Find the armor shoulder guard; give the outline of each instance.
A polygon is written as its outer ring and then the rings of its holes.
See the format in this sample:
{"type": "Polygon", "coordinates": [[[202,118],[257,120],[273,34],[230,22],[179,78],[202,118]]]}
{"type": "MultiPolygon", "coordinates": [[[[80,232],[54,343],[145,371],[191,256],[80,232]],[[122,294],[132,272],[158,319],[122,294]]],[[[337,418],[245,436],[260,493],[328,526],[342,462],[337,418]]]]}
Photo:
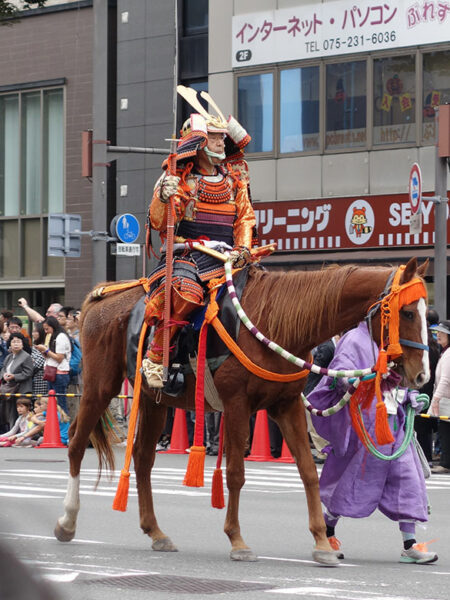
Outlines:
{"type": "Polygon", "coordinates": [[[243,159],[237,160],[228,163],[229,168],[238,176],[241,182],[247,185],[249,184],[249,170],[247,162],[243,159]]]}
{"type": "Polygon", "coordinates": [[[186,183],[189,189],[190,196],[191,195],[195,197],[196,197],[198,192],[199,183],[198,178],[197,176],[193,174],[189,174],[186,178],[186,183]]]}

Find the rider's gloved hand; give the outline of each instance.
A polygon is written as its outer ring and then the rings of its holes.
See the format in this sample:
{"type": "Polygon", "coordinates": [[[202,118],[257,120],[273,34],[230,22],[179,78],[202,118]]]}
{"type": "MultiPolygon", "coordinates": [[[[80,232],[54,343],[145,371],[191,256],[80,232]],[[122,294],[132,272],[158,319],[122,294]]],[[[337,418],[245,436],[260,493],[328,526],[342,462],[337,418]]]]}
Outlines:
{"type": "Polygon", "coordinates": [[[160,198],[163,203],[168,203],[170,199],[173,195],[177,193],[180,181],[180,177],[173,175],[167,175],[162,181],[160,189],[160,198]]]}
{"type": "Polygon", "coordinates": [[[419,414],[426,411],[428,408],[430,403],[430,399],[428,395],[423,393],[419,393],[415,390],[413,390],[408,392],[408,399],[411,405],[415,409],[415,414],[419,414]]]}
{"type": "Polygon", "coordinates": [[[247,263],[251,261],[251,254],[248,248],[243,246],[239,246],[241,247],[236,247],[230,252],[230,256],[232,260],[232,264],[234,268],[240,268],[244,267],[247,263]]]}

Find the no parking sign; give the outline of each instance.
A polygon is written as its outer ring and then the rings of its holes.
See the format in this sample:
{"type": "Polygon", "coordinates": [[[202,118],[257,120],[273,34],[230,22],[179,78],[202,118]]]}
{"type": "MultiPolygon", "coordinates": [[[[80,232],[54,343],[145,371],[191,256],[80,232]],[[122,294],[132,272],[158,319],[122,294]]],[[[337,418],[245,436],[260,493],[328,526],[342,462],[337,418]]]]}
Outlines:
{"type": "Polygon", "coordinates": [[[422,229],[421,207],[422,199],[422,177],[420,167],[417,163],[414,163],[411,169],[409,179],[409,197],[411,208],[410,229],[410,233],[413,234],[421,233],[422,229]]]}

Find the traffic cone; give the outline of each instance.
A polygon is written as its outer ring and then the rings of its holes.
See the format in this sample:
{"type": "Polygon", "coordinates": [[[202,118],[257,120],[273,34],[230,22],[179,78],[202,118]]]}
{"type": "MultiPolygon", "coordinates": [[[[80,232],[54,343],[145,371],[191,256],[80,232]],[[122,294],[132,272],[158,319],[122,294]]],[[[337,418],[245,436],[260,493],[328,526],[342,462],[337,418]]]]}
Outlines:
{"type": "Polygon", "coordinates": [[[46,415],[46,420],[44,428],[43,442],[36,448],[66,448],[66,445],[61,442],[59,423],[57,409],[57,403],[54,390],[50,390],[48,396],[48,401],[46,415]]]}
{"type": "Polygon", "coordinates": [[[270,442],[268,424],[267,410],[261,410],[257,412],[250,455],[244,460],[261,462],[270,461],[274,461],[270,451],[270,442]]]}
{"type": "Polygon", "coordinates": [[[180,454],[185,454],[188,447],[189,449],[189,443],[186,420],[185,410],[176,408],[175,413],[170,443],[170,446],[167,450],[159,452],[159,454],[165,453],[180,454]]]}
{"type": "Polygon", "coordinates": [[[277,460],[277,462],[288,463],[295,463],[295,460],[294,460],[290,451],[287,444],[283,438],[281,455],[277,460]]]}

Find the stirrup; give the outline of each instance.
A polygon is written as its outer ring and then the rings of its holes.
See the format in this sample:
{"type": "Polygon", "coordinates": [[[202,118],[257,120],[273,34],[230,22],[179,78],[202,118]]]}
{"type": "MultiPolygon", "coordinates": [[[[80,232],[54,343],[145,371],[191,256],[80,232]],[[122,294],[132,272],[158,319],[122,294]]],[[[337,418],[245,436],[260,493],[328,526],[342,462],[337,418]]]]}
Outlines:
{"type": "Polygon", "coordinates": [[[145,376],[147,384],[150,388],[157,389],[162,389],[164,385],[163,380],[163,365],[153,362],[150,358],[145,358],[142,362],[142,371],[145,376]]]}

